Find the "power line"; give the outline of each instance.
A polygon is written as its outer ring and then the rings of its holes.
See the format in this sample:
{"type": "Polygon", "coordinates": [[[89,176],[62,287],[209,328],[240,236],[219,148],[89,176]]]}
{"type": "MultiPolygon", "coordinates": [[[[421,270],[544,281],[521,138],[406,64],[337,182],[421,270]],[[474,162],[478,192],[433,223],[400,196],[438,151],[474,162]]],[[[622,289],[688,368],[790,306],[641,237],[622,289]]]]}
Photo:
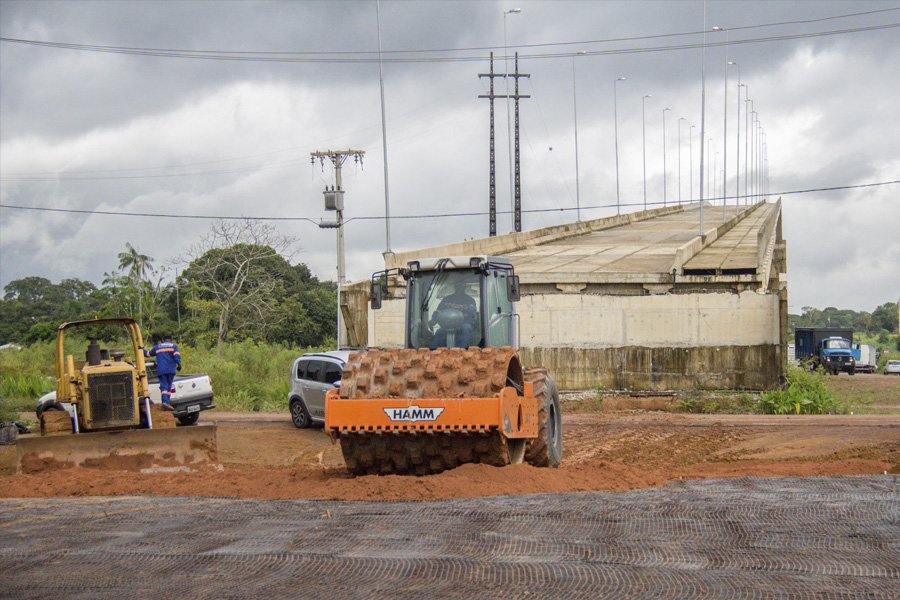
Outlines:
{"type": "MultiPolygon", "coordinates": [[[[88,181],[111,180],[148,179],[158,179],[184,177],[192,177],[202,175],[215,175],[244,173],[283,168],[293,167],[304,162],[302,159],[293,159],[277,163],[210,171],[197,171],[181,173],[144,174],[124,175],[90,176],[91,171],[74,172],[70,173],[64,172],[49,175],[39,174],[13,174],[5,176],[0,176],[0,181],[12,182],[45,181],[88,181]],[[70,174],[79,176],[69,176],[70,174]]],[[[158,169],[170,167],[145,167],[140,168],[105,171],[94,171],[98,173],[121,172],[158,169]]],[[[225,162],[238,159],[223,159],[219,161],[211,161],[207,164],[217,162],[225,162]]]]}
{"type": "MultiPolygon", "coordinates": [[[[377,52],[346,52],[233,51],[205,50],[166,49],[68,43],[0,37],[0,42],[82,51],[168,58],[248,62],[315,63],[342,63],[349,64],[374,63],[378,61],[377,52]]],[[[401,63],[466,62],[487,60],[484,55],[439,57],[417,56],[406,58],[399,55],[459,52],[482,52],[498,48],[489,46],[449,49],[384,51],[397,57],[382,58],[384,62],[401,63]]],[[[879,30],[900,27],[900,22],[826,31],[782,35],[707,43],[707,47],[781,41],[879,30]]],[[[699,35],[703,31],[593,40],[519,45],[513,48],[537,48],[578,45],[604,44],[699,35]]],[[[587,55],[611,55],[695,49],[705,46],[702,42],[662,46],[650,46],[620,49],[586,51],[587,55]]],[[[898,10],[900,7],[869,12],[811,20],[734,27],[729,30],[755,29],[793,24],[802,24],[898,10]]],[[[568,57],[572,52],[521,54],[522,60],[568,57]]]]}
{"type": "MultiPolygon", "coordinates": [[[[77,214],[138,217],[184,219],[235,220],[272,221],[306,221],[318,226],[318,221],[303,217],[258,217],[223,215],[193,215],[154,213],[145,213],[68,209],[0,204],[0,208],[6,209],[77,214]]],[[[785,196],[811,193],[860,189],[900,184],[900,180],[842,186],[837,186],[731,196],[724,199],[727,200],[760,198],[764,196],[785,196]]],[[[485,210],[476,212],[442,213],[411,215],[391,215],[390,219],[431,219],[465,217],[479,217],[489,214],[485,210]]],[[[545,213],[575,211],[576,207],[521,210],[525,213],[545,213]]],[[[354,221],[384,220],[385,216],[359,216],[345,219],[344,224],[354,221]]],[[[582,206],[580,210],[615,208],[617,204],[599,204],[601,205],[582,206]]],[[[619,206],[643,206],[643,202],[621,205],[619,206]]],[[[648,205],[662,205],[662,202],[649,202],[648,205]]],[[[497,211],[509,215],[512,211],[497,211]]],[[[708,200],[722,200],[722,198],[712,198],[708,200]]]]}
{"type": "Polygon", "coordinates": [[[166,165],[155,167],[137,167],[117,169],[95,170],[68,171],[56,172],[48,171],[40,172],[36,171],[32,172],[14,172],[8,173],[6,177],[0,177],[0,179],[8,179],[12,177],[22,177],[53,176],[54,180],[58,175],[82,175],[131,172],[182,168],[208,165],[263,157],[286,152],[291,152],[300,151],[300,148],[291,148],[289,149],[279,150],[238,157],[172,165],[166,165]]]}
{"type": "Polygon", "coordinates": [[[145,213],[73,209],[63,209],[47,207],[34,207],[0,204],[0,208],[46,212],[77,214],[119,216],[161,218],[192,219],[223,220],[281,221],[306,221],[318,225],[317,221],[303,217],[255,217],[220,215],[186,215],[155,213],[145,213]]]}
{"type": "MultiPolygon", "coordinates": [[[[235,56],[277,55],[294,56],[308,55],[312,56],[377,55],[376,51],[237,51],[215,50],[162,49],[131,47],[124,47],[36,41],[11,38],[0,38],[0,41],[72,49],[94,51],[112,51],[159,52],[184,53],[187,58],[200,54],[235,56]]],[[[701,35],[703,31],[673,33],[648,35],[570,42],[557,42],[516,45],[512,48],[532,48],[650,40],[671,37],[701,35]]],[[[900,7],[889,8],[817,18],[731,27],[732,31],[792,25],[808,24],[863,16],[867,16],[900,10],[900,7]]],[[[500,46],[476,46],[474,47],[404,50],[383,50],[381,54],[442,53],[465,51],[485,51],[500,50],[500,46]]]]}

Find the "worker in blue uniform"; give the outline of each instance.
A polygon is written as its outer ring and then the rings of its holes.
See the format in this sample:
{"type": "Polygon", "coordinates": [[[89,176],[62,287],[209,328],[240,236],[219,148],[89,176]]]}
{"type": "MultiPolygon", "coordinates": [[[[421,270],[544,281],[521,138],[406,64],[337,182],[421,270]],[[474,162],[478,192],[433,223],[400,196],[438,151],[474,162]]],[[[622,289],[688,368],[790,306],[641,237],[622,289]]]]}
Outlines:
{"type": "Polygon", "coordinates": [[[170,405],[170,396],[174,391],[174,378],[176,371],[181,371],[181,358],[177,345],[171,341],[171,336],[167,334],[163,336],[163,341],[155,345],[150,351],[144,350],[145,357],[155,357],[157,367],[156,371],[158,376],[161,399],[163,404],[170,405]]]}

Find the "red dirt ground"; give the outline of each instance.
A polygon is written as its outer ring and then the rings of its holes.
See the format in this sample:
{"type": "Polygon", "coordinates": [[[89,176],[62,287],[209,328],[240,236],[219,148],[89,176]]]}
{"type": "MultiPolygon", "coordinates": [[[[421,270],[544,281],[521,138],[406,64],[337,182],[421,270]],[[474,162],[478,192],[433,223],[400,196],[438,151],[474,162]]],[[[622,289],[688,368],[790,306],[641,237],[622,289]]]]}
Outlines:
{"type": "MultiPolygon", "coordinates": [[[[339,446],[333,445],[321,429],[297,430],[291,425],[288,413],[221,413],[213,411],[202,414],[200,422],[218,424],[219,459],[224,469],[218,472],[140,474],[76,468],[28,475],[0,476],[0,497],[124,495],[141,494],[275,498],[316,498],[342,500],[416,500],[532,493],[615,490],[660,486],[677,479],[747,476],[810,476],[900,472],[900,414],[801,416],[701,415],[654,412],[570,413],[564,415],[564,456],[559,469],[539,469],[524,464],[502,468],[471,464],[433,476],[373,476],[352,478],[345,472],[339,446]]],[[[0,455],[0,473],[9,471],[9,445],[0,455]]]]}

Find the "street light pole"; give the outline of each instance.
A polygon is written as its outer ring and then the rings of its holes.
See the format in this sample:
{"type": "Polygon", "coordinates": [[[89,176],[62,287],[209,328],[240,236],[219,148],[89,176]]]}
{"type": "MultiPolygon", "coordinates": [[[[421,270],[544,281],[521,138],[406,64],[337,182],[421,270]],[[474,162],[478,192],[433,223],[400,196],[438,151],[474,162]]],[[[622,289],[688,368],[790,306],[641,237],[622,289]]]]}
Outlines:
{"type": "Polygon", "coordinates": [[[692,203],[693,199],[693,154],[692,147],[693,131],[696,127],[695,125],[691,125],[689,129],[689,172],[690,176],[689,178],[690,190],[689,199],[692,203]]]}
{"type": "Polygon", "coordinates": [[[737,112],[738,116],[737,129],[736,160],[736,173],[737,177],[736,186],[736,210],[739,210],[739,202],[741,193],[740,188],[740,133],[741,95],[740,91],[741,87],[746,87],[745,83],[738,86],[738,99],[737,112]]]}
{"type": "Polygon", "coordinates": [[[717,177],[718,179],[717,160],[719,154],[720,154],[717,150],[714,155],[713,164],[713,168],[710,174],[712,178],[712,194],[711,198],[717,198],[718,186],[717,177]]]}
{"type": "Polygon", "coordinates": [[[763,153],[765,140],[765,130],[760,124],[757,156],[758,188],[761,199],[764,201],[766,200],[764,193],[763,153]]]}
{"type": "MultiPolygon", "coordinates": [[[[738,136],[738,140],[737,144],[738,154],[736,157],[736,164],[739,164],[739,136],[740,114],[740,76],[741,68],[739,64],[733,61],[726,63],[726,104],[725,102],[727,116],[727,66],[738,66],[738,102],[737,107],[738,107],[736,131],[738,136]]],[[[739,193],[739,168],[737,169],[736,190],[736,215],[737,213],[737,205],[739,193]]],[[[726,198],[723,202],[723,206],[727,206],[727,194],[723,194],[726,198]]],[[[727,160],[726,158],[724,164],[727,178],[727,160]]],[[[725,208],[723,208],[723,223],[725,219],[725,208]]],[[[727,134],[726,136],[725,148],[727,148],[727,134]]]]}
{"type": "Polygon", "coordinates": [[[616,173],[617,212],[618,216],[620,213],[620,194],[619,171],[618,142],[617,129],[617,85],[619,81],[625,81],[625,77],[620,77],[614,81],[614,121],[615,143],[616,173]]]}
{"type": "Polygon", "coordinates": [[[663,205],[666,206],[667,202],[667,189],[666,181],[667,183],[666,164],[666,138],[665,115],[666,111],[670,111],[672,109],[668,108],[663,109],[662,115],[663,117],[663,143],[664,183],[664,201],[663,205]]]}
{"type": "Polygon", "coordinates": [[[516,14],[521,12],[521,8],[515,8],[503,12],[504,46],[504,65],[505,71],[504,75],[506,95],[505,93],[507,120],[507,137],[510,179],[510,199],[512,226],[510,231],[515,231],[515,210],[514,187],[515,189],[513,166],[513,153],[512,144],[510,137],[512,132],[509,99],[509,78],[508,55],[506,16],[509,14],[516,14]]]}
{"type": "Polygon", "coordinates": [[[704,212],[703,208],[704,192],[703,186],[704,164],[704,150],[703,139],[705,139],[705,78],[706,70],[705,65],[706,43],[706,29],[707,25],[706,16],[706,1],[704,0],[704,15],[703,26],[702,49],[701,90],[701,126],[700,130],[699,193],[700,206],[699,217],[699,233],[702,237],[704,233],[704,212]]]}
{"type": "MultiPolygon", "coordinates": [[[[711,144],[712,138],[708,138],[706,146],[706,197],[711,198],[710,188],[711,178],[709,161],[711,157],[711,144]]],[[[703,181],[701,176],[701,211],[702,209],[702,201],[703,181]]],[[[702,158],[701,160],[701,171],[703,167],[702,158]]],[[[701,145],[701,153],[703,149],[701,145]]]]}
{"type": "Polygon", "coordinates": [[[759,160],[761,123],[757,111],[755,120],[753,156],[751,157],[753,174],[753,192],[756,202],[759,198],[759,160]]]}
{"type": "MultiPolygon", "coordinates": [[[[751,153],[750,162],[751,173],[750,188],[750,194],[755,204],[756,201],[755,194],[755,178],[756,169],[755,162],[756,136],[756,130],[755,128],[758,122],[757,119],[758,115],[755,110],[751,110],[750,114],[753,116],[753,120],[751,124],[751,142],[750,155],[751,153]]],[[[751,105],[755,104],[751,100],[751,105]]]]}
{"type": "Polygon", "coordinates": [[[750,132],[749,128],[750,124],[750,113],[752,109],[752,102],[749,98],[749,86],[745,84],[747,97],[745,101],[745,145],[744,170],[745,178],[744,193],[745,205],[749,205],[749,197],[748,193],[749,187],[749,172],[748,168],[749,162],[749,150],[750,132]]]}
{"type": "Polygon", "coordinates": [[[683,118],[679,118],[678,125],[678,186],[679,190],[678,197],[678,202],[680,206],[682,199],[682,188],[681,177],[682,173],[681,162],[681,122],[686,119],[682,117],[683,118]]]}
{"type": "Polygon", "coordinates": [[[577,98],[575,56],[585,54],[584,50],[572,55],[573,90],[574,135],[575,145],[576,196],[576,206],[577,222],[581,222],[580,209],[580,191],[579,174],[578,151],[578,136],[577,113],[577,98]]]}
{"type": "Polygon", "coordinates": [[[383,162],[385,194],[385,213],[386,253],[391,253],[390,224],[389,181],[387,142],[386,132],[385,98],[382,58],[381,30],[380,11],[380,1],[376,0],[376,10],[379,56],[379,72],[383,146],[383,162]]]}
{"type": "Polygon", "coordinates": [[[645,100],[653,96],[648,94],[642,97],[642,138],[643,160],[643,198],[644,210],[647,210],[646,176],[646,146],[645,123],[645,100]]]}
{"type": "Polygon", "coordinates": [[[727,100],[728,84],[728,62],[727,58],[728,42],[728,29],[722,29],[725,33],[725,54],[724,77],[724,100],[723,111],[724,115],[723,136],[723,183],[722,187],[723,209],[723,224],[727,219],[727,149],[728,143],[727,114],[728,104],[727,100]]]}

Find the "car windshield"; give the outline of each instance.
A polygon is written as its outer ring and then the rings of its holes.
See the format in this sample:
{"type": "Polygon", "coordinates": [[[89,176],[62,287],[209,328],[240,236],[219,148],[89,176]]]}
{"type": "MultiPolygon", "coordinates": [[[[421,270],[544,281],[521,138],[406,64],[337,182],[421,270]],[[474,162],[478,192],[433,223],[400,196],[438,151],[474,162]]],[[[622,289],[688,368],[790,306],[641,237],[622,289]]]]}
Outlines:
{"type": "Polygon", "coordinates": [[[823,346],[827,349],[850,349],[850,344],[847,340],[841,339],[836,339],[832,340],[826,340],[823,346]]]}

